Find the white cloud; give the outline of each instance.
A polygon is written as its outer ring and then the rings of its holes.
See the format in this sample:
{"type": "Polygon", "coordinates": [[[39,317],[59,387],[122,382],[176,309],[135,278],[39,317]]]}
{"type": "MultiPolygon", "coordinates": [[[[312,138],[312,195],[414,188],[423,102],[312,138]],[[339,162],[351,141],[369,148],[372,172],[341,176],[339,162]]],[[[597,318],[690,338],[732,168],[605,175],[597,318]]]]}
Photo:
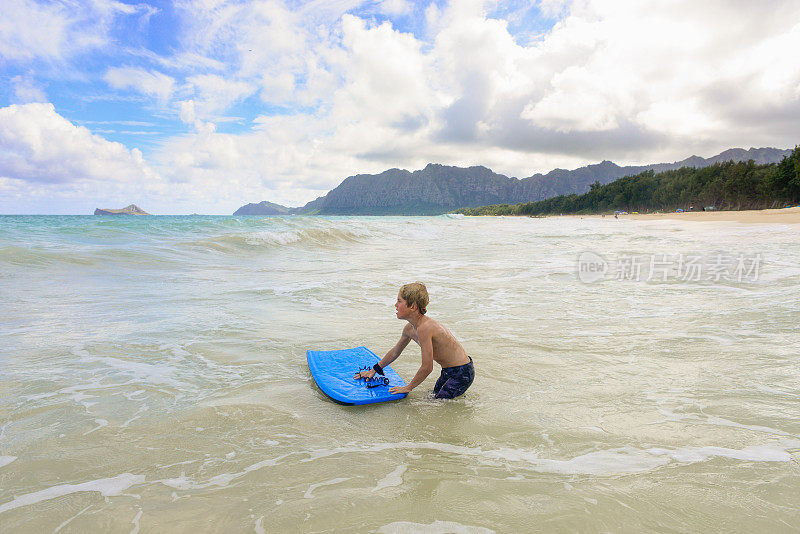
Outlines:
{"type": "Polygon", "coordinates": [[[189,2],[178,4],[189,26],[182,38],[185,49],[183,53],[195,57],[211,58],[227,66],[226,79],[257,86],[263,102],[281,105],[314,105],[328,97],[335,88],[335,74],[332,70],[337,48],[335,28],[342,13],[359,2],[310,2],[295,11],[278,0],[260,0],[249,2],[219,2],[197,3],[189,2]]]}
{"type": "Polygon", "coordinates": [[[343,46],[347,55],[347,62],[342,67],[344,84],[333,96],[333,113],[338,123],[366,122],[371,125],[391,127],[392,123],[403,120],[407,117],[425,114],[430,106],[436,104],[436,95],[428,77],[431,72],[430,58],[421,52],[422,43],[409,34],[404,34],[393,29],[388,22],[376,27],[369,27],[365,21],[347,14],[342,20],[343,46]]]}
{"type": "Polygon", "coordinates": [[[195,102],[192,99],[187,101],[181,101],[180,104],[179,118],[184,123],[194,126],[197,132],[205,134],[213,133],[216,129],[215,123],[209,122],[205,122],[199,119],[197,115],[195,102]]]}
{"type": "MultiPolygon", "coordinates": [[[[386,151],[393,142],[409,144],[397,131],[412,132],[427,124],[437,95],[426,85],[430,68],[429,61],[419,48],[423,45],[410,35],[397,32],[388,24],[371,27],[361,19],[347,15],[343,19],[341,49],[333,49],[328,59],[345,83],[328,97],[330,108],[321,112],[257,118],[258,130],[250,134],[237,136],[217,133],[185,136],[167,143],[159,155],[159,164],[178,179],[189,180],[201,187],[211,188],[213,184],[225,184],[223,194],[244,201],[248,190],[259,199],[269,191],[269,200],[301,204],[334,186],[345,177],[356,172],[378,172],[384,169],[384,162],[368,154],[386,151]]],[[[182,120],[190,123],[195,117],[191,104],[186,103],[182,109],[182,120]]]]}
{"type": "Polygon", "coordinates": [[[256,88],[253,84],[243,81],[229,79],[225,77],[213,74],[204,74],[188,77],[187,81],[191,84],[198,97],[195,103],[200,110],[201,115],[207,116],[227,110],[230,106],[255,92],[256,88]]]}
{"type": "Polygon", "coordinates": [[[29,183],[60,184],[79,182],[129,182],[137,184],[158,181],[158,176],[146,164],[139,149],[129,150],[120,143],[110,142],[83,127],[74,125],[56,112],[52,104],[35,103],[23,105],[13,105],[0,109],[0,177],[29,183]]]}
{"type": "Polygon", "coordinates": [[[555,17],[563,13],[568,7],[570,3],[570,0],[538,0],[537,5],[544,16],[551,17],[555,17]]]}
{"type": "Polygon", "coordinates": [[[90,2],[52,2],[44,3],[31,0],[3,0],[3,12],[0,18],[0,58],[12,61],[28,61],[36,59],[54,60],[61,61],[87,51],[107,46],[110,41],[108,35],[113,22],[118,16],[133,15],[142,10],[148,13],[149,6],[133,6],[110,0],[94,0],[90,2]]]}
{"type": "Polygon", "coordinates": [[[195,104],[193,100],[189,100],[180,102],[180,109],[179,116],[181,121],[187,124],[194,124],[196,120],[195,104]]]}
{"type": "Polygon", "coordinates": [[[14,102],[20,104],[36,102],[47,102],[48,99],[44,91],[33,79],[31,74],[25,76],[19,75],[10,79],[10,84],[13,89],[14,102]]]}
{"type": "Polygon", "coordinates": [[[42,6],[35,2],[20,0],[7,0],[4,4],[3,15],[0,19],[0,56],[8,60],[27,60],[42,56],[47,57],[61,57],[67,42],[67,35],[72,21],[64,11],[58,6],[42,6]]]}
{"type": "Polygon", "coordinates": [[[600,0],[573,2],[558,23],[539,40],[527,45],[517,42],[503,21],[486,19],[482,2],[453,3],[446,11],[433,10],[438,33],[430,54],[438,68],[433,76],[440,84],[439,95],[449,93],[453,100],[439,113],[444,126],[436,140],[458,142],[472,150],[520,150],[536,158],[535,170],[542,156],[559,152],[566,158],[580,157],[585,161],[600,157],[643,162],[681,157],[688,151],[715,151],[733,145],[792,144],[785,132],[775,136],[776,116],[798,108],[800,56],[786,52],[796,48],[800,5],[782,0],[767,5],[750,3],[638,2],[600,0]],[[742,109],[748,109],[761,120],[741,122],[742,109]]]}
{"type": "Polygon", "coordinates": [[[436,35],[441,28],[441,24],[442,12],[436,3],[430,3],[425,10],[425,20],[429,35],[436,35]]]}
{"type": "Polygon", "coordinates": [[[406,0],[383,0],[380,5],[380,9],[383,14],[398,16],[401,15],[406,15],[412,12],[412,6],[410,2],[406,0]]]}
{"type": "Polygon", "coordinates": [[[171,77],[157,71],[148,71],[140,68],[124,67],[119,68],[111,68],[105,73],[104,80],[112,87],[118,89],[132,89],[148,96],[156,98],[162,105],[167,103],[171,97],[175,89],[175,80],[171,77]]]}

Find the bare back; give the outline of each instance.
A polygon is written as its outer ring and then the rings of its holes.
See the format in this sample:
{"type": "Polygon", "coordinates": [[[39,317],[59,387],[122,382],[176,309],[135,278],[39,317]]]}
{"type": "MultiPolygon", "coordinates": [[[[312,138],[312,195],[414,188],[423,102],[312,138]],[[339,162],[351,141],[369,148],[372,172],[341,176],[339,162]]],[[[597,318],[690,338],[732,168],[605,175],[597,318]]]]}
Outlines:
{"type": "Polygon", "coordinates": [[[469,363],[470,359],[467,355],[461,344],[447,328],[439,322],[427,316],[423,316],[424,320],[419,323],[416,329],[410,322],[405,326],[403,331],[403,335],[408,337],[420,345],[419,334],[418,329],[425,329],[430,332],[433,348],[433,359],[444,368],[453,367],[469,363]]]}

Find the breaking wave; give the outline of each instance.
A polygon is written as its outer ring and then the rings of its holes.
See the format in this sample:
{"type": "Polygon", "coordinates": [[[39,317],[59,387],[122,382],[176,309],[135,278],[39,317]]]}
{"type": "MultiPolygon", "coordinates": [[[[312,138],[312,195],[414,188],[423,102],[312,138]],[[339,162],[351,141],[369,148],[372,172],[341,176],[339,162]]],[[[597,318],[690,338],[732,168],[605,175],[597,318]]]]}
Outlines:
{"type": "Polygon", "coordinates": [[[108,220],[89,216],[85,217],[26,217],[25,222],[10,218],[0,220],[3,232],[0,236],[0,265],[24,267],[33,266],[90,266],[110,263],[139,264],[161,264],[172,261],[184,261],[187,255],[212,252],[227,254],[256,253],[283,247],[320,248],[345,247],[378,239],[426,239],[438,235],[437,223],[431,219],[395,220],[391,218],[307,217],[165,217],[132,218],[108,220]]]}

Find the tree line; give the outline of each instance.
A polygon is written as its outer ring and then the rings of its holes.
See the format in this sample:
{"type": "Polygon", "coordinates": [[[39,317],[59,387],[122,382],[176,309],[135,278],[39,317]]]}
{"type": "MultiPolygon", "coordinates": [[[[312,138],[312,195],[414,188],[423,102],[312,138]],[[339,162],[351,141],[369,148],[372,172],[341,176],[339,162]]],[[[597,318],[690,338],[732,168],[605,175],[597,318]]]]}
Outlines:
{"type": "Polygon", "coordinates": [[[777,164],[758,165],[752,160],[745,162],[725,162],[702,168],[687,167],[657,173],[646,171],[636,175],[624,177],[605,185],[594,182],[587,193],[563,195],[539,201],[513,205],[505,204],[460,209],[456,212],[468,215],[533,215],[610,213],[615,211],[644,212],[686,210],[692,205],[696,211],[710,207],[721,210],[738,210],[780,208],[800,204],[800,145],[777,164]]]}

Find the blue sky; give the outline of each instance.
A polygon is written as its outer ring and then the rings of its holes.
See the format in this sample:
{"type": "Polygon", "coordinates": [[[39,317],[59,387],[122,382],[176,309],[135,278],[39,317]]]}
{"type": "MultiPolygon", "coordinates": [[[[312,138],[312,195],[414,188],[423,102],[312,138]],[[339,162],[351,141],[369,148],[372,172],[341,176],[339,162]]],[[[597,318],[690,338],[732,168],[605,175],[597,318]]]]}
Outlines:
{"type": "Polygon", "coordinates": [[[714,1],[541,0],[536,2],[371,0],[253,1],[207,0],[168,2],[5,0],[0,34],[0,213],[91,213],[95,207],[118,207],[134,202],[152,213],[230,213],[243,204],[263,200],[299,206],[332,188],[351,174],[379,172],[392,167],[418,169],[430,162],[464,166],[479,165],[516,177],[610,159],[620,164],[674,161],[695,154],[709,156],[730,147],[773,146],[786,149],[800,143],[800,57],[791,51],[800,49],[800,5],[794,1],[714,1]]]}

